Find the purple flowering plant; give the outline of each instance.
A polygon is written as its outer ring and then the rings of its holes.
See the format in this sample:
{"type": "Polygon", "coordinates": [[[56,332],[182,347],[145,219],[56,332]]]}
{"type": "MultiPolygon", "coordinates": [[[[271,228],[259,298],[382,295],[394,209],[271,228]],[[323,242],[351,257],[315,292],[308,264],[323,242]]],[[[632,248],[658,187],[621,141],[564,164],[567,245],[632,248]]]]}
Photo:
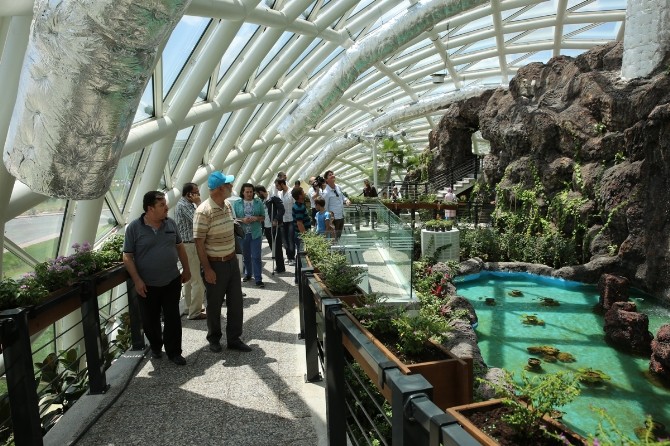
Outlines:
{"type": "Polygon", "coordinates": [[[90,275],[98,271],[96,254],[88,242],[81,243],[83,244],[76,243],[72,245],[74,253],[67,256],[59,256],[36,265],[35,270],[36,278],[44,287],[50,291],[54,291],[72,284],[83,277],[90,275]]]}
{"type": "Polygon", "coordinates": [[[72,244],[74,252],[67,256],[60,256],[35,265],[35,272],[23,275],[20,279],[5,278],[0,281],[0,310],[10,308],[33,305],[39,302],[51,292],[69,286],[85,277],[108,268],[122,260],[123,235],[114,235],[105,242],[99,250],[93,250],[91,244],[87,242],[72,244]]]}

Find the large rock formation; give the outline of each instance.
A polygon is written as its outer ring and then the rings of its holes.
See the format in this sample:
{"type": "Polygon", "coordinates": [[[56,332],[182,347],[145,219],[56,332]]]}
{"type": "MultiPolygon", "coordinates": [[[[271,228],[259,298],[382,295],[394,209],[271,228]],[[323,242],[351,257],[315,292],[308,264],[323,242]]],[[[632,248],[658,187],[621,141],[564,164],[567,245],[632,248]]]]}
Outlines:
{"type": "Polygon", "coordinates": [[[637,313],[636,306],[633,302],[615,302],[605,315],[605,323],[604,327],[605,335],[605,340],[611,345],[622,351],[635,354],[644,355],[649,355],[651,351],[652,334],[648,330],[649,324],[648,315],[641,313],[637,313]]]}
{"type": "Polygon", "coordinates": [[[430,149],[434,160],[428,169],[431,174],[446,169],[471,155],[471,134],[479,130],[490,143],[492,152],[484,158],[484,171],[487,182],[504,194],[518,187],[531,188],[538,177],[547,198],[566,192],[568,198],[581,203],[577,215],[566,219],[563,233],[569,233],[572,225],[587,224],[586,264],[568,267],[559,274],[595,283],[603,272],[629,277],[632,285],[670,301],[670,111],[670,77],[664,67],[649,77],[625,81],[620,78],[622,45],[618,43],[598,47],[575,58],[559,55],[546,64],[534,63],[520,69],[510,83],[508,90],[500,89],[451,105],[435,131],[430,136],[430,149]]]}
{"type": "Polygon", "coordinates": [[[626,278],[610,274],[603,274],[598,283],[598,289],[600,294],[599,305],[603,310],[609,310],[615,302],[623,302],[628,301],[629,295],[629,282],[626,278]]]}
{"type": "Polygon", "coordinates": [[[665,382],[670,383],[670,324],[667,324],[660,327],[655,338],[651,344],[652,353],[650,363],[650,371],[663,379],[665,382]]]}

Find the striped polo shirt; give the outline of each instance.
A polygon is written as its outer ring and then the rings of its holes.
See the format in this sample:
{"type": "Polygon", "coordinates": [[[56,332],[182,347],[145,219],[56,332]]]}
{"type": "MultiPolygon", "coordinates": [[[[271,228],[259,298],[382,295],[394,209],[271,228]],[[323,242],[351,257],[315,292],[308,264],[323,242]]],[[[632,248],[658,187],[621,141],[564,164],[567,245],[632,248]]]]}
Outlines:
{"type": "Polygon", "coordinates": [[[213,257],[224,257],[235,252],[234,229],[234,222],[232,210],[230,204],[226,201],[223,208],[218,205],[210,197],[199,205],[195,211],[193,223],[194,239],[204,239],[205,243],[206,255],[213,257]]]}

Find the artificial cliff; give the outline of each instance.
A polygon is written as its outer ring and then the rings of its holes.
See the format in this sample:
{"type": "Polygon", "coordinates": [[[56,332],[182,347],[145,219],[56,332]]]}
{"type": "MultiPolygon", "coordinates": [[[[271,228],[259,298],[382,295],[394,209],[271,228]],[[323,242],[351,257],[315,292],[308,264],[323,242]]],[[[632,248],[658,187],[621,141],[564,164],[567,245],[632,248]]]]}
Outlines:
{"type": "Polygon", "coordinates": [[[428,175],[447,169],[471,154],[471,134],[478,130],[490,143],[492,152],[484,158],[484,182],[497,187],[499,195],[516,187],[529,188],[539,179],[547,197],[566,191],[581,203],[578,218],[588,226],[585,264],[561,268],[557,275],[595,283],[603,272],[629,277],[632,285],[670,301],[670,77],[665,63],[648,78],[625,80],[620,77],[623,46],[619,43],[598,47],[575,58],[561,56],[551,59],[547,64],[533,63],[520,69],[506,89],[491,90],[481,96],[453,104],[447,108],[438,128],[430,136],[430,146],[433,158],[428,175]]]}

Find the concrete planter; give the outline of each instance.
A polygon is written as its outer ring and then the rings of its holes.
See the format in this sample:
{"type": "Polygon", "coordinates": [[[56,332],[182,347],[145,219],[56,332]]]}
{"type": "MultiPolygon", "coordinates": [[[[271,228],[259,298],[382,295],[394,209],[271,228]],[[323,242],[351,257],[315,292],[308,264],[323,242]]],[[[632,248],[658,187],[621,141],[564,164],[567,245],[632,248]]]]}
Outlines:
{"type": "Polygon", "coordinates": [[[422,229],[421,234],[421,248],[422,256],[432,256],[438,250],[440,251],[437,260],[444,262],[451,260],[458,261],[460,254],[460,233],[458,229],[453,229],[449,231],[435,231],[422,229]]]}

